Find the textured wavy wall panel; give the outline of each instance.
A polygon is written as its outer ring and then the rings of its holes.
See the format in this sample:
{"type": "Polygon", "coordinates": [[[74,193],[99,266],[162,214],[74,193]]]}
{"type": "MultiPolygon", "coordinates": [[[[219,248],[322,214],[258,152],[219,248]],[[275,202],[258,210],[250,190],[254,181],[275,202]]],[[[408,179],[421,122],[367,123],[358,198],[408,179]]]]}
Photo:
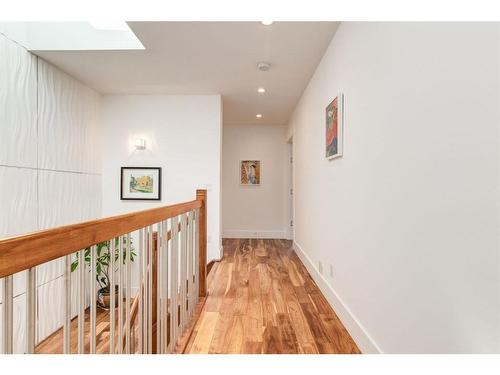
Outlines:
{"type": "Polygon", "coordinates": [[[39,58],[38,67],[38,103],[39,143],[39,168],[55,170],[99,173],[98,148],[95,143],[96,138],[99,104],[99,95],[87,87],[39,58]]]}
{"type": "Polygon", "coordinates": [[[63,307],[61,302],[63,299],[63,278],[60,277],[38,287],[38,292],[37,296],[38,300],[38,337],[41,339],[45,338],[53,332],[62,327],[63,321],[63,307]]]}
{"type": "MultiPolygon", "coordinates": [[[[78,287],[79,289],[78,282],[78,273],[75,269],[71,276],[71,312],[73,318],[78,314],[78,287]]],[[[86,307],[90,305],[90,294],[87,286],[86,288],[85,303],[86,307]]],[[[88,271],[85,276],[85,280],[86,286],[90,285],[90,274],[88,271]]]]}
{"type": "MultiPolygon", "coordinates": [[[[37,220],[37,171],[31,169],[12,167],[6,167],[0,166],[0,238],[17,235],[22,233],[35,231],[38,229],[37,220]]],[[[13,292],[15,296],[25,292],[25,272],[14,275],[14,285],[13,292]]]]}
{"type": "MultiPolygon", "coordinates": [[[[100,95],[44,61],[33,56],[22,47],[0,35],[0,238],[98,218],[101,214],[101,191],[99,129],[100,95]]],[[[62,284],[63,264],[61,260],[56,260],[37,268],[37,292],[39,299],[37,329],[39,342],[62,325],[62,284]]],[[[25,272],[14,275],[14,348],[16,353],[24,353],[25,337],[25,272]]],[[[76,274],[72,274],[72,312],[76,315],[76,274]]]]}
{"type": "MultiPolygon", "coordinates": [[[[39,189],[40,207],[39,211],[40,225],[40,229],[45,229],[88,220],[96,218],[100,209],[99,199],[95,199],[100,195],[100,176],[63,172],[41,170],[39,173],[39,189]]],[[[63,261],[59,259],[40,266],[37,273],[38,281],[38,285],[43,284],[62,275],[64,271],[63,261]]]]}
{"type": "Polygon", "coordinates": [[[37,159],[36,114],[36,58],[18,45],[0,35],[0,165],[36,167],[37,159]]]}
{"type": "Polygon", "coordinates": [[[0,166],[0,206],[1,210],[0,219],[0,238],[37,230],[37,171],[30,169],[0,166]]]}
{"type": "Polygon", "coordinates": [[[81,219],[85,221],[97,219],[101,217],[101,194],[102,190],[101,183],[101,175],[84,175],[84,181],[82,184],[82,199],[83,201],[82,206],[81,219]]]}
{"type": "MultiPolygon", "coordinates": [[[[81,185],[82,175],[75,173],[71,173],[39,170],[39,196],[40,200],[39,209],[39,213],[40,229],[44,229],[51,228],[81,221],[81,185]]],[[[61,276],[64,271],[64,264],[62,259],[57,259],[38,267],[37,276],[37,281],[38,285],[44,284],[61,276]]]]}
{"type": "MultiPolygon", "coordinates": [[[[15,297],[13,301],[13,333],[14,341],[13,345],[14,353],[25,353],[26,333],[25,325],[26,315],[25,309],[26,301],[26,294],[22,294],[15,297]]],[[[3,352],[3,340],[0,340],[0,353],[3,352]]],[[[3,315],[3,308],[0,308],[0,321],[2,321],[3,315]]],[[[0,337],[3,337],[3,328],[0,323],[0,337]]]]}
{"type": "Polygon", "coordinates": [[[51,171],[39,170],[39,199],[40,197],[39,207],[40,229],[45,229],[78,222],[82,220],[83,210],[82,200],[84,200],[83,193],[85,186],[83,186],[87,179],[85,175],[76,173],[68,173],[56,171],[51,171]]]}

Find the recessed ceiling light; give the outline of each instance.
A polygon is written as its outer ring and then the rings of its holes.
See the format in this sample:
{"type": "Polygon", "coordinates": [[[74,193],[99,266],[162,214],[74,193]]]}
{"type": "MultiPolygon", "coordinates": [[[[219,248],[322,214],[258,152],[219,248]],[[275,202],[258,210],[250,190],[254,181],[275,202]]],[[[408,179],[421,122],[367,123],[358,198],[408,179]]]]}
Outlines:
{"type": "Polygon", "coordinates": [[[256,114],[256,118],[262,118],[262,114],[256,114]]]}
{"type": "Polygon", "coordinates": [[[261,22],[263,25],[268,26],[272,25],[274,21],[270,21],[269,20],[265,21],[261,21],[261,22]]]}
{"type": "Polygon", "coordinates": [[[259,93],[265,93],[266,90],[264,89],[266,88],[260,87],[257,89],[258,94],[259,93]]]}

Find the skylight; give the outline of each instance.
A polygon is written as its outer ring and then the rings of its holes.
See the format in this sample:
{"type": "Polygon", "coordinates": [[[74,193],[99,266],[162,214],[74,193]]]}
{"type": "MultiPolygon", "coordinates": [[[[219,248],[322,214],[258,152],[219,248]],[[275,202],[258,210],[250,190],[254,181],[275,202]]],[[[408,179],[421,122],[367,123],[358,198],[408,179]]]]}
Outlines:
{"type": "Polygon", "coordinates": [[[82,22],[0,22],[0,32],[20,44],[31,51],[55,51],[78,50],[140,50],[145,49],[141,42],[124,21],[100,21],[82,22]]]}

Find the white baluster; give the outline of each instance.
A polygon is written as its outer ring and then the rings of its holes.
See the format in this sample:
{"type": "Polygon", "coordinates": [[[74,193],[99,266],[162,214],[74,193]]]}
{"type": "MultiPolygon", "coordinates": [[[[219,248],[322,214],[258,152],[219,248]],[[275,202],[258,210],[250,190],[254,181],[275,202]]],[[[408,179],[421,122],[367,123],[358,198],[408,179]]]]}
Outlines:
{"type": "Polygon", "coordinates": [[[122,267],[123,263],[123,237],[119,235],[118,240],[118,285],[118,329],[117,327],[118,333],[118,342],[117,353],[122,355],[123,351],[123,271],[122,267]]]}
{"type": "Polygon", "coordinates": [[[185,213],[181,217],[181,242],[180,265],[181,297],[180,306],[181,318],[180,331],[181,335],[184,331],[187,321],[186,316],[186,303],[187,275],[186,277],[187,269],[186,261],[187,253],[187,217],[185,213]]]}
{"type": "Polygon", "coordinates": [[[156,263],[157,271],[157,299],[156,303],[157,305],[156,332],[156,354],[162,353],[163,346],[161,333],[163,329],[162,312],[162,297],[161,299],[163,277],[162,270],[163,243],[163,234],[162,222],[157,223],[157,265],[156,263]]]}
{"type": "Polygon", "coordinates": [[[179,248],[178,239],[178,217],[171,218],[171,234],[172,238],[171,247],[171,312],[172,337],[171,346],[171,351],[175,351],[176,341],[177,341],[178,321],[178,272],[179,268],[178,263],[178,252],[179,248]]]}
{"type": "Polygon", "coordinates": [[[130,320],[130,297],[131,291],[130,287],[131,281],[131,274],[130,257],[131,247],[130,238],[130,234],[126,234],[125,253],[125,274],[126,272],[125,283],[126,281],[125,290],[126,292],[125,299],[126,331],[126,342],[125,353],[130,354],[131,341],[130,337],[131,333],[130,320]]]}
{"type": "Polygon", "coordinates": [[[145,258],[144,253],[145,249],[144,242],[144,228],[139,230],[139,245],[137,255],[138,253],[139,275],[138,283],[139,285],[139,309],[138,313],[139,319],[138,327],[139,331],[138,338],[138,349],[139,353],[144,354],[144,345],[143,322],[143,308],[144,303],[143,301],[144,295],[143,288],[144,278],[143,259],[145,258]]]}
{"type": "Polygon", "coordinates": [[[161,276],[160,298],[161,306],[160,310],[161,328],[161,348],[160,353],[167,353],[167,308],[166,303],[168,296],[167,297],[168,275],[167,265],[168,251],[168,225],[166,220],[161,222],[162,241],[161,260],[161,270],[162,278],[161,276]]]}
{"type": "Polygon", "coordinates": [[[188,283],[188,315],[190,320],[193,310],[193,304],[194,300],[193,297],[194,293],[193,284],[193,270],[194,260],[193,256],[194,256],[193,250],[194,246],[193,235],[193,229],[194,225],[193,218],[193,211],[188,212],[188,227],[187,225],[188,232],[187,255],[188,273],[187,277],[188,283]]]}
{"type": "Polygon", "coordinates": [[[92,245],[90,249],[90,354],[95,354],[96,350],[96,245],[92,245]]]}
{"type": "Polygon", "coordinates": [[[13,354],[13,279],[12,275],[4,277],[3,282],[3,332],[3,352],[6,354],[13,354]]]}
{"type": "Polygon", "coordinates": [[[172,221],[167,219],[165,222],[166,238],[165,267],[165,273],[166,271],[165,280],[165,322],[166,320],[165,328],[165,332],[166,336],[165,340],[166,350],[169,354],[171,352],[172,342],[172,307],[172,291],[171,287],[172,283],[171,257],[172,249],[172,232],[170,232],[170,239],[168,236],[168,231],[172,229],[169,225],[172,221]],[[167,318],[170,314],[170,319],[167,318]]]}
{"type": "Polygon", "coordinates": [[[148,315],[147,319],[148,325],[147,324],[148,347],[148,354],[152,354],[152,336],[153,327],[152,323],[153,297],[153,271],[154,267],[153,260],[154,250],[153,231],[153,227],[149,225],[148,230],[148,266],[149,264],[148,271],[148,315]]]}
{"type": "Polygon", "coordinates": [[[78,354],[84,354],[84,335],[85,313],[85,254],[85,250],[81,250],[78,254],[78,266],[79,270],[78,275],[79,284],[78,303],[78,354]]]}
{"type": "Polygon", "coordinates": [[[26,295],[26,353],[31,354],[35,353],[35,343],[36,321],[36,268],[30,268],[26,273],[26,287],[27,285],[26,295]]]}
{"type": "Polygon", "coordinates": [[[146,227],[144,233],[144,242],[143,265],[143,315],[142,319],[143,325],[143,353],[146,354],[148,353],[148,303],[149,299],[148,294],[148,278],[149,240],[149,227],[146,227]]]}
{"type": "Polygon", "coordinates": [[[71,334],[71,255],[64,256],[64,289],[63,294],[64,298],[63,309],[63,353],[66,354],[71,354],[71,344],[70,340],[71,334]]]}
{"type": "Polygon", "coordinates": [[[115,302],[116,298],[115,277],[115,267],[116,245],[116,239],[114,238],[109,241],[109,249],[110,259],[108,271],[109,277],[110,299],[110,348],[109,347],[110,354],[115,354],[115,322],[116,306],[115,302]]]}

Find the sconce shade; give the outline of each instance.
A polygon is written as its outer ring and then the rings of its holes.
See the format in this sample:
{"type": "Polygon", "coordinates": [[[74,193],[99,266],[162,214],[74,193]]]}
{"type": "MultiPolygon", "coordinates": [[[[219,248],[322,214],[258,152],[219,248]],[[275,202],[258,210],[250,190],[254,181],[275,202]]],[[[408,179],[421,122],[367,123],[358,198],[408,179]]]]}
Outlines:
{"type": "Polygon", "coordinates": [[[141,138],[137,139],[136,138],[135,146],[136,150],[142,150],[146,149],[146,140],[141,138]]]}

